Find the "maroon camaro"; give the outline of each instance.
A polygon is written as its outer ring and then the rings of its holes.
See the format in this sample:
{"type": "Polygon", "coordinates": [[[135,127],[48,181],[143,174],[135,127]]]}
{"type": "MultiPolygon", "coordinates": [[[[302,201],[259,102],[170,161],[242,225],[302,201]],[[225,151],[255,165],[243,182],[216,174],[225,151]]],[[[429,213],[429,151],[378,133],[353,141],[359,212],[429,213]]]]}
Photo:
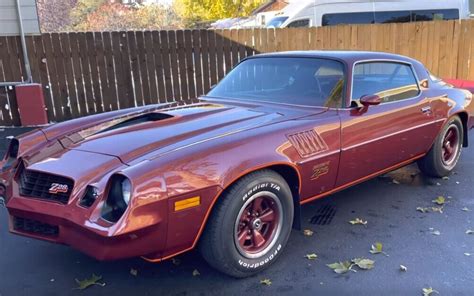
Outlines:
{"type": "Polygon", "coordinates": [[[154,263],[198,247],[210,265],[233,277],[245,277],[265,269],[282,254],[292,229],[299,226],[299,206],[416,161],[422,172],[433,177],[447,176],[458,163],[462,148],[468,146],[468,130],[474,127],[474,105],[470,91],[458,89],[431,75],[420,62],[403,56],[369,52],[315,52],[266,53],[243,61],[205,96],[196,100],[128,109],[86,117],[41,128],[12,140],[3,164],[2,174],[7,190],[6,204],[10,218],[10,231],[17,234],[68,245],[102,261],[140,256],[154,263]]]}

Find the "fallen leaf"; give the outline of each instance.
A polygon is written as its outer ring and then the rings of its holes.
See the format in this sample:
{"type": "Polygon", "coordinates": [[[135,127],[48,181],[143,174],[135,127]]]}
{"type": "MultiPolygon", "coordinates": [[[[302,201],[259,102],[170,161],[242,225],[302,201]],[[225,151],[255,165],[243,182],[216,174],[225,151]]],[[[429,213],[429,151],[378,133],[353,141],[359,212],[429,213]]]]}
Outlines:
{"type": "Polygon", "coordinates": [[[416,210],[420,212],[425,213],[429,212],[429,208],[417,207],[416,210]]]}
{"type": "Polygon", "coordinates": [[[406,266],[402,265],[400,265],[400,271],[404,272],[408,272],[406,271],[408,270],[406,266]]]}
{"type": "Polygon", "coordinates": [[[438,205],[444,205],[446,201],[445,197],[441,196],[439,196],[434,200],[432,200],[432,202],[437,204],[438,205]]]}
{"type": "Polygon", "coordinates": [[[306,229],[303,231],[303,234],[306,236],[312,236],[314,233],[312,230],[306,229]]]}
{"type": "Polygon", "coordinates": [[[430,287],[431,288],[424,288],[422,289],[423,293],[423,296],[429,296],[433,294],[434,293],[439,294],[439,292],[430,287]]]}
{"type": "Polygon", "coordinates": [[[432,233],[431,234],[438,236],[441,235],[440,231],[438,230],[434,230],[430,232],[432,233]]]}
{"type": "Polygon", "coordinates": [[[199,276],[200,276],[200,272],[196,269],[194,269],[192,273],[192,274],[194,277],[199,276]]]}
{"type": "Polygon", "coordinates": [[[375,243],[375,244],[371,246],[371,248],[370,253],[375,254],[377,254],[382,253],[383,249],[383,247],[382,243],[378,242],[375,243]]]}
{"type": "Polygon", "coordinates": [[[328,267],[332,269],[333,269],[334,272],[338,274],[342,274],[346,273],[351,270],[355,272],[352,268],[353,264],[352,263],[348,261],[343,261],[345,262],[338,262],[330,264],[327,264],[328,267]]]}
{"type": "Polygon", "coordinates": [[[470,229],[466,231],[466,234],[470,235],[474,234],[474,230],[470,230],[470,229]]]}
{"type": "Polygon", "coordinates": [[[361,258],[356,258],[351,261],[360,268],[364,270],[369,270],[373,268],[374,266],[375,261],[369,259],[361,258]]]}
{"type": "Polygon", "coordinates": [[[389,255],[384,252],[383,249],[383,244],[379,242],[377,242],[371,246],[370,253],[375,254],[383,254],[388,257],[389,255]]]}
{"type": "Polygon", "coordinates": [[[305,257],[306,258],[309,260],[314,260],[318,258],[319,257],[315,254],[313,253],[311,254],[306,254],[305,257]]]}
{"type": "Polygon", "coordinates": [[[468,212],[471,210],[469,208],[465,207],[461,209],[463,210],[462,211],[468,212]]]}
{"type": "Polygon", "coordinates": [[[75,279],[76,283],[77,283],[78,287],[74,288],[80,290],[84,290],[90,287],[95,285],[102,286],[102,287],[106,285],[105,283],[98,282],[102,280],[102,276],[97,276],[94,273],[90,279],[85,279],[81,281],[77,279],[75,279]]]}
{"type": "Polygon", "coordinates": [[[138,274],[138,270],[136,269],[131,268],[130,270],[130,274],[136,277],[138,274]]]}
{"type": "Polygon", "coordinates": [[[362,225],[366,226],[368,222],[366,221],[361,220],[363,219],[357,218],[354,220],[349,221],[350,224],[355,225],[362,225]]]}
{"type": "Polygon", "coordinates": [[[434,212],[437,212],[442,214],[444,209],[442,206],[440,207],[433,207],[430,209],[434,212]]]}
{"type": "Polygon", "coordinates": [[[270,286],[272,283],[270,279],[264,279],[260,281],[260,284],[270,286]]]}
{"type": "Polygon", "coordinates": [[[176,258],[172,258],[172,264],[176,266],[179,266],[181,264],[181,260],[176,258]]]}

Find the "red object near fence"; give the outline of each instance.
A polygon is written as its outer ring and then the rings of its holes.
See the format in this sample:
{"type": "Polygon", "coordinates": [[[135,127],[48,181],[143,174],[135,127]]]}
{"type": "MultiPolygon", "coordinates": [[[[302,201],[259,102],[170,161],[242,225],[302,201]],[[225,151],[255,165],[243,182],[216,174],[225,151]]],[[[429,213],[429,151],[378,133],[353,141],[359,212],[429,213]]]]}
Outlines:
{"type": "Polygon", "coordinates": [[[448,79],[445,81],[451,84],[457,88],[465,89],[471,91],[469,92],[474,93],[474,81],[464,80],[448,79]]]}
{"type": "Polygon", "coordinates": [[[45,107],[45,102],[44,98],[41,84],[23,84],[15,86],[16,97],[22,126],[30,126],[43,125],[48,123],[48,120],[45,107]]]}

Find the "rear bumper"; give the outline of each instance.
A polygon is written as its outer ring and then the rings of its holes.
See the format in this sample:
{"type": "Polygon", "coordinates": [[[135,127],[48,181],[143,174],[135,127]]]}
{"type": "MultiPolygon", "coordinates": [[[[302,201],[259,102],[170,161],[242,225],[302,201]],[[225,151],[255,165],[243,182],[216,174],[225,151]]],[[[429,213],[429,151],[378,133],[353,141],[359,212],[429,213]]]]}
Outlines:
{"type": "Polygon", "coordinates": [[[8,201],[7,206],[9,214],[9,229],[11,233],[60,244],[65,244],[98,260],[114,260],[142,256],[153,253],[155,254],[163,248],[166,238],[165,226],[159,224],[151,225],[130,233],[119,235],[113,235],[107,225],[107,221],[92,221],[85,219],[80,222],[77,220],[79,215],[72,216],[66,210],[58,211],[53,208],[61,205],[53,205],[47,203],[50,209],[46,210],[37,204],[46,202],[36,200],[31,200],[20,197],[13,197],[8,201]]]}

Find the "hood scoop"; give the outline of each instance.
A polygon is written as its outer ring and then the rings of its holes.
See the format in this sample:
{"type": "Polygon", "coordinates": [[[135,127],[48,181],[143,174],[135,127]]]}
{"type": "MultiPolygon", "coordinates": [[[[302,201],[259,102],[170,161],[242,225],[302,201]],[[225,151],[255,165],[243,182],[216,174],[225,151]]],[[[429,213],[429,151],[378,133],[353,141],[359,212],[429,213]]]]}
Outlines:
{"type": "Polygon", "coordinates": [[[151,122],[155,122],[167,119],[173,118],[175,116],[165,113],[152,112],[136,116],[120,118],[103,123],[68,135],[58,140],[65,149],[72,145],[80,142],[92,136],[104,133],[123,128],[151,122]]]}
{"type": "Polygon", "coordinates": [[[125,120],[114,125],[110,126],[105,129],[99,131],[95,134],[99,134],[104,133],[118,129],[132,126],[136,125],[150,122],[154,122],[163,120],[173,118],[174,116],[164,113],[159,113],[153,112],[130,118],[125,120]]]}

